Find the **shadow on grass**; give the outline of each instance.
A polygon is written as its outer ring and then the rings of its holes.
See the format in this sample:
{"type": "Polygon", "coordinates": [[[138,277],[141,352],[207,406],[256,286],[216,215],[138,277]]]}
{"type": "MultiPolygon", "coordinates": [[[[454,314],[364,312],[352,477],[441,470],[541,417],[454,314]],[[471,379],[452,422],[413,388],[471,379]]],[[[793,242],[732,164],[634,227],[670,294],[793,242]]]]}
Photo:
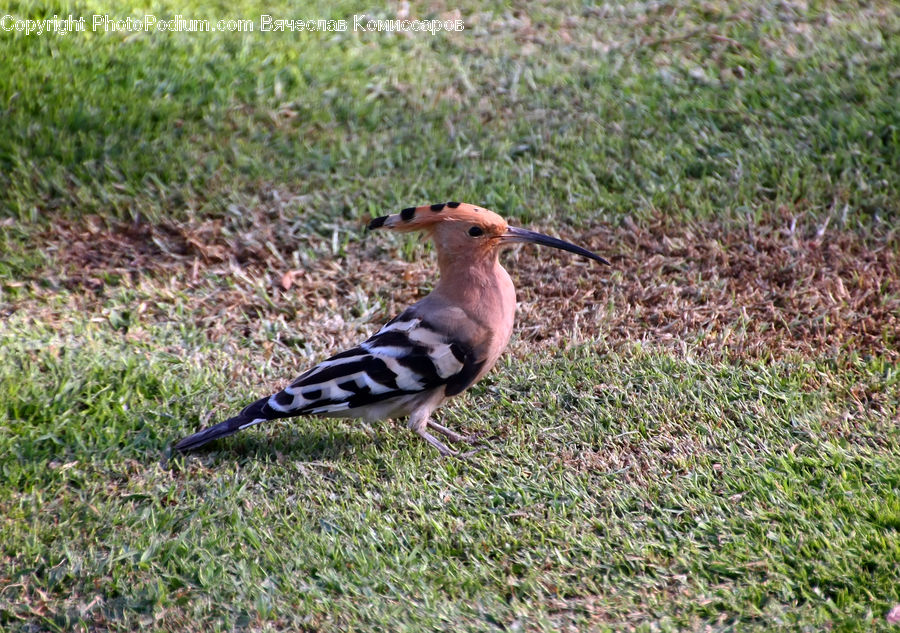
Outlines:
{"type": "Polygon", "coordinates": [[[182,455],[187,459],[193,456],[202,457],[215,457],[226,460],[250,458],[254,460],[267,459],[311,462],[342,459],[359,453],[366,444],[377,443],[380,439],[371,437],[361,431],[334,429],[324,431],[313,429],[289,429],[279,433],[265,432],[238,434],[232,437],[221,439],[184,454],[174,451],[171,445],[166,448],[166,460],[170,460],[182,455]]]}

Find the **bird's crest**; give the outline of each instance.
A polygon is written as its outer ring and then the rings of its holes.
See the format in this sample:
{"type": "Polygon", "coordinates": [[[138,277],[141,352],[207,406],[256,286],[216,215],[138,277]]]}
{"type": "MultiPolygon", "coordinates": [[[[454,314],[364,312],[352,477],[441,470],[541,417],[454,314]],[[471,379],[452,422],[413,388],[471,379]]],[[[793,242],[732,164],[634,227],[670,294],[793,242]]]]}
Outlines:
{"type": "Polygon", "coordinates": [[[485,227],[496,227],[498,233],[504,231],[507,225],[502,217],[491,211],[468,203],[451,202],[413,207],[409,207],[396,214],[377,217],[370,221],[367,228],[372,230],[384,227],[403,232],[432,229],[442,222],[452,221],[469,222],[485,227]]]}

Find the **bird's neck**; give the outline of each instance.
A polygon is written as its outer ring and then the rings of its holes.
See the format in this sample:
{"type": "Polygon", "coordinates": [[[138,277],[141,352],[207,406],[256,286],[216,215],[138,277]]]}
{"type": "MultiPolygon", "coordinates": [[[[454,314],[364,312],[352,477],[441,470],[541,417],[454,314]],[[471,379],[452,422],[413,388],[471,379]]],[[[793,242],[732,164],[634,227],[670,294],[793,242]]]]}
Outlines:
{"type": "Polygon", "coordinates": [[[447,258],[439,257],[440,280],[433,291],[453,304],[463,307],[468,312],[485,322],[497,324],[501,329],[511,331],[516,302],[514,286],[508,274],[500,264],[496,252],[488,257],[475,257],[468,259],[464,257],[447,258]]]}
{"type": "Polygon", "coordinates": [[[466,294],[496,285],[498,279],[502,277],[501,272],[505,272],[500,265],[496,253],[485,256],[480,253],[474,252],[470,254],[450,256],[439,254],[438,263],[440,274],[440,279],[436,288],[440,287],[443,294],[451,295],[466,294]]]}

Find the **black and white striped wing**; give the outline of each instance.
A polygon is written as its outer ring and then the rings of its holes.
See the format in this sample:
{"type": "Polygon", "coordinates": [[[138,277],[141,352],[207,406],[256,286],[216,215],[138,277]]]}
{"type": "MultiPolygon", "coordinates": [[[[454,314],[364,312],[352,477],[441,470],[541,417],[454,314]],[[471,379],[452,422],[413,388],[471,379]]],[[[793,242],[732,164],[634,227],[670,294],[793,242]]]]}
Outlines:
{"type": "Polygon", "coordinates": [[[419,393],[444,386],[446,395],[455,395],[469,386],[483,364],[476,359],[470,348],[462,342],[453,340],[430,326],[421,318],[404,313],[357,347],[332,357],[307,372],[282,391],[268,398],[268,407],[286,415],[315,414],[333,414],[360,409],[395,398],[419,393]]]}
{"type": "Polygon", "coordinates": [[[471,347],[432,326],[410,308],[360,345],[327,359],[302,375],[282,391],[252,403],[236,416],[184,439],[175,448],[184,452],[253,425],[279,418],[307,415],[328,415],[342,417],[364,417],[368,408],[386,404],[390,400],[429,391],[444,386],[446,396],[456,395],[472,384],[486,360],[477,358],[471,347]]]}

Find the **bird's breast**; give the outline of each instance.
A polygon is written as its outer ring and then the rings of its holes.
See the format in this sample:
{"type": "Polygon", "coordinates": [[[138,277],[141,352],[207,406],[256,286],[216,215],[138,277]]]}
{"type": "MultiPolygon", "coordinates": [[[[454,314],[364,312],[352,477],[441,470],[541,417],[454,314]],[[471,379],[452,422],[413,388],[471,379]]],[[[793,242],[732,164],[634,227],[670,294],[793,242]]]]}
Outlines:
{"type": "Polygon", "coordinates": [[[485,359],[484,365],[475,380],[481,379],[496,363],[509,343],[513,329],[516,304],[515,288],[507,272],[498,263],[493,279],[493,283],[483,292],[477,305],[478,317],[481,322],[485,323],[490,334],[489,338],[485,342],[485,347],[482,351],[485,359]]]}

